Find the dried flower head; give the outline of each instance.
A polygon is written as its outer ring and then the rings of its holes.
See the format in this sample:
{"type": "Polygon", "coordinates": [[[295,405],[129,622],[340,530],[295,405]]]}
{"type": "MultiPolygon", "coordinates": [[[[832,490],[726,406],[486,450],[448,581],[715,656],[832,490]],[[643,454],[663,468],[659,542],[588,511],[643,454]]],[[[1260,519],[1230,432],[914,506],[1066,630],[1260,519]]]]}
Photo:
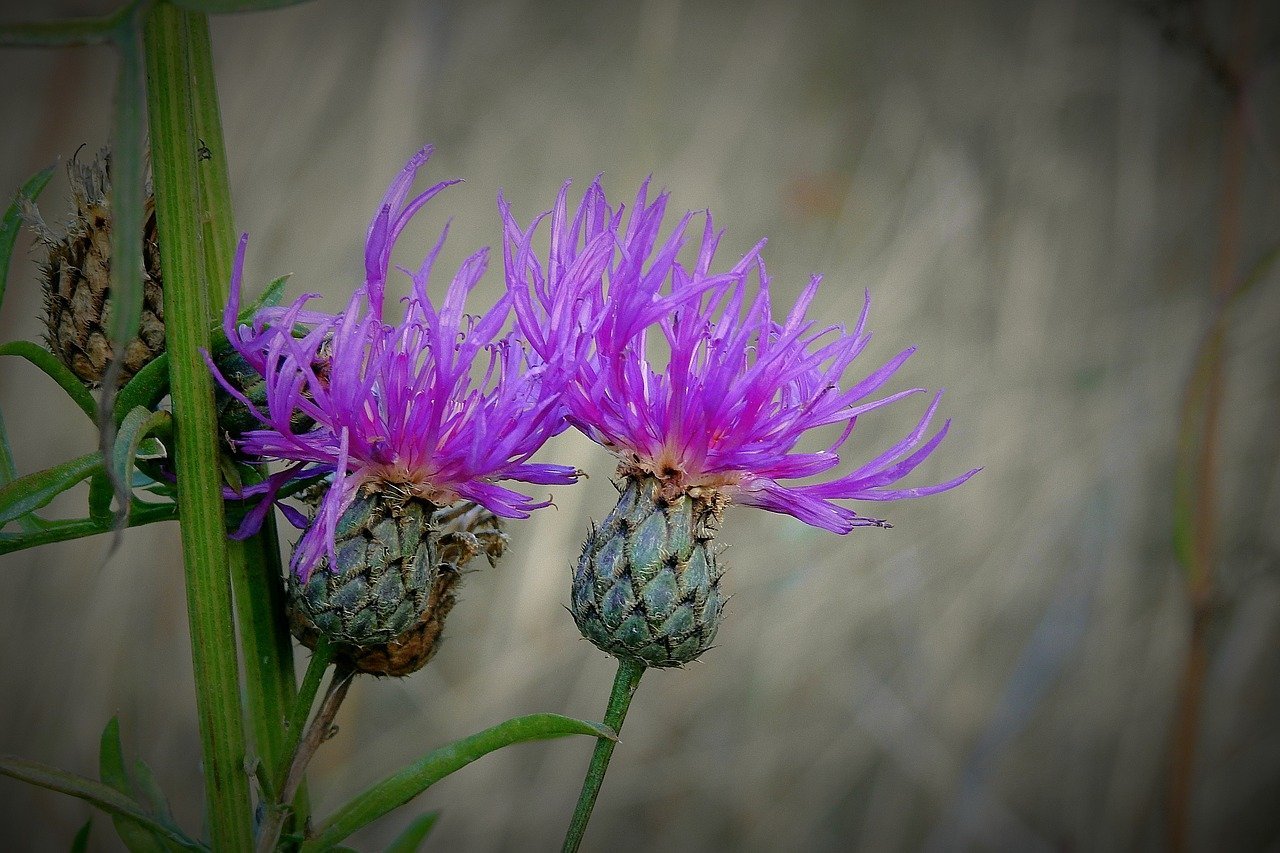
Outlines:
{"type": "MultiPolygon", "coordinates": [[[[75,156],[66,164],[74,210],[64,230],[60,234],[47,225],[34,202],[25,199],[22,214],[48,252],[40,268],[45,304],[46,340],[51,351],[84,383],[94,388],[103,381],[113,357],[113,343],[108,336],[112,303],[110,287],[112,222],[110,151],[103,147],[90,162],[80,162],[75,156]]],[[[137,335],[125,343],[117,385],[122,385],[165,349],[163,295],[154,198],[148,185],[144,211],[143,260],[143,303],[137,335]]]]}

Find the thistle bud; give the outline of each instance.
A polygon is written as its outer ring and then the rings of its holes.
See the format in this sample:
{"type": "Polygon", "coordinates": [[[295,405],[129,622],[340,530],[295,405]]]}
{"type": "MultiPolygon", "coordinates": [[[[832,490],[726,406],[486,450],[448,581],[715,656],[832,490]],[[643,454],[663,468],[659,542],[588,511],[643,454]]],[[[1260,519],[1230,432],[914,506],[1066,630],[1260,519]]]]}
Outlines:
{"type": "Polygon", "coordinates": [[[293,634],[311,649],[322,635],[337,645],[337,653],[364,673],[400,676],[410,674],[425,665],[437,651],[444,621],[454,604],[462,570],[477,554],[485,553],[493,563],[502,554],[507,540],[493,514],[469,502],[441,509],[423,499],[406,496],[384,483],[364,486],[351,506],[339,517],[335,538],[335,565],[322,559],[305,582],[291,573],[288,580],[289,616],[293,634]]]}
{"type": "MultiPolygon", "coordinates": [[[[46,340],[52,352],[84,383],[93,388],[101,383],[113,356],[113,344],[108,335],[111,307],[110,283],[111,265],[110,153],[104,147],[89,165],[73,159],[67,164],[74,211],[65,232],[60,235],[47,226],[33,202],[24,205],[24,217],[48,250],[40,274],[45,301],[46,340]]],[[[125,344],[118,384],[122,385],[165,349],[163,298],[154,197],[148,189],[144,211],[143,280],[143,306],[137,335],[125,344]]]]}
{"type": "Polygon", "coordinates": [[[582,635],[608,654],[658,667],[678,666],[692,661],[710,647],[719,626],[724,601],[720,591],[720,576],[714,540],[724,502],[713,488],[695,487],[672,495],[655,476],[624,476],[617,505],[587,539],[573,577],[571,611],[582,635]]]}
{"type": "MultiPolygon", "coordinates": [[[[237,440],[246,432],[264,427],[244,403],[227,389],[234,388],[261,411],[268,411],[267,385],[263,376],[242,354],[228,344],[215,350],[214,363],[224,383],[215,384],[215,402],[220,432],[234,453],[237,440]]],[[[290,429],[295,434],[309,431],[315,424],[314,419],[295,407],[290,417],[290,429]]],[[[324,364],[315,363],[317,377],[325,377],[324,364]]],[[[321,353],[318,358],[326,357],[321,353]]]]}

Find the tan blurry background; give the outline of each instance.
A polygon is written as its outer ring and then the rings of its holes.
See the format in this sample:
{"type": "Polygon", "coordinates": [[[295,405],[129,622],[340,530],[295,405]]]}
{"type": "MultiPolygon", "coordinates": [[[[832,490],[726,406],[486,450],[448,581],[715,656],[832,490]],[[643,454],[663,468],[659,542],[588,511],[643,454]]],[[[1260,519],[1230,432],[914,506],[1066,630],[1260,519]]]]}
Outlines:
{"type": "MultiPolygon", "coordinates": [[[[944,386],[954,429],[915,484],[986,466],[959,491],[883,508],[896,527],[838,537],[759,510],[732,509],[724,527],[732,600],[717,648],[685,671],[650,673],[639,690],[587,840],[597,850],[1157,849],[1163,845],[1169,728],[1189,630],[1184,584],[1170,545],[1172,463],[1180,392],[1207,321],[1225,97],[1191,52],[1171,47],[1135,7],[1107,0],[947,3],[487,3],[321,3],[212,22],[238,229],[250,231],[249,281],[292,271],[291,292],[322,291],[334,308],[360,279],[365,226],[390,177],[423,142],[437,144],[431,177],[464,176],[400,244],[418,251],[452,215],[451,259],[496,241],[495,193],[503,187],[522,220],[549,206],[561,181],[604,173],[612,200],[626,201],[650,171],[681,209],[710,207],[725,228],[724,259],[764,237],[780,305],[818,271],[828,276],[813,312],[831,322],[850,322],[869,287],[875,341],[859,367],[865,372],[911,342],[921,346],[894,386],[944,386]]],[[[135,529],[108,565],[98,538],[0,557],[0,749],[93,775],[101,725],[118,713],[128,749],[154,766],[186,827],[199,826],[200,777],[177,527],[135,529]]],[[[586,483],[554,491],[557,507],[509,528],[515,543],[500,567],[469,576],[438,659],[411,679],[358,682],[310,776],[319,814],[437,745],[517,714],[546,710],[599,719],[613,672],[611,660],[580,639],[566,611],[569,567],[589,519],[604,515],[613,497],[608,455],[571,433],[543,453],[589,471],[586,483]]],[[[1194,839],[1205,850],[1276,845],[1280,783],[1280,432],[1280,281],[1273,271],[1233,311],[1222,423],[1219,592],[1195,780],[1194,839]]],[[[376,850],[418,812],[444,811],[428,850],[554,849],[565,827],[592,746],[584,739],[513,747],[468,767],[353,841],[376,850]]],[[[107,50],[0,51],[0,191],[8,192],[43,164],[106,140],[113,63],[107,50]]],[[[0,368],[0,402],[23,474],[85,452],[91,427],[42,375],[9,359],[0,368]]],[[[1274,244],[1280,207],[1280,91],[1275,63],[1256,81],[1241,235],[1246,264],[1274,244]]],[[[63,850],[91,810],[80,802],[0,779],[0,849],[63,850]]],[[[40,300],[23,238],[0,319],[0,340],[37,337],[40,300]]],[[[912,426],[923,400],[869,417],[849,446],[865,458],[912,426]]],[[[62,171],[41,202],[51,220],[65,215],[62,171]]],[[[116,849],[107,820],[96,817],[93,849],[116,849]]],[[[493,269],[476,300],[492,299],[501,282],[493,269]]],[[[67,2],[49,9],[70,15],[104,8],[67,2]]],[[[34,14],[4,3],[5,21],[34,14]]]]}

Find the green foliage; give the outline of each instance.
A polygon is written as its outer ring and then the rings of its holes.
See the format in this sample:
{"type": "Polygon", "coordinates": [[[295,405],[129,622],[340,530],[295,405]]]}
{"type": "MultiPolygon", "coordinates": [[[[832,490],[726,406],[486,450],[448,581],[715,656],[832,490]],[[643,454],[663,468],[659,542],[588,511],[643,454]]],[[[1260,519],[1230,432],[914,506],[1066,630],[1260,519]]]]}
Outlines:
{"type": "Polygon", "coordinates": [[[58,495],[88,478],[92,475],[103,470],[102,455],[95,451],[50,468],[14,480],[0,487],[0,526],[45,506],[58,495]]]}
{"type": "Polygon", "coordinates": [[[386,849],[385,853],[416,853],[422,843],[433,828],[439,817],[439,812],[428,812],[414,819],[409,824],[386,849]]]}
{"type": "Polygon", "coordinates": [[[601,724],[545,713],[515,718],[440,748],[363,792],[345,805],[319,827],[315,836],[302,845],[302,853],[316,853],[329,849],[356,831],[410,801],[440,779],[495,750],[512,744],[576,734],[616,739],[616,733],[601,724]]]}
{"type": "MultiPolygon", "coordinates": [[[[122,746],[117,718],[113,717],[106,725],[100,739],[99,773],[101,781],[126,796],[132,796],[133,786],[125,768],[122,746]]],[[[134,853],[163,853],[165,847],[161,840],[155,836],[149,828],[124,815],[113,815],[112,820],[118,834],[128,849],[134,853]]]]}
{"type": "Polygon", "coordinates": [[[35,343],[28,341],[13,341],[0,346],[0,356],[14,356],[25,359],[55,381],[91,420],[96,423],[98,408],[91,394],[71,370],[46,349],[35,343]]]}
{"type": "Polygon", "coordinates": [[[212,14],[263,11],[267,11],[300,4],[309,0],[173,0],[174,5],[192,12],[208,13],[212,14]]]}
{"type": "Polygon", "coordinates": [[[203,850],[208,849],[189,837],[179,829],[160,820],[150,814],[132,797],[107,784],[39,763],[11,756],[0,756],[0,774],[81,799],[110,815],[122,817],[153,833],[171,847],[182,850],[203,850]]]}
{"type": "Polygon", "coordinates": [[[20,204],[20,199],[25,198],[31,201],[35,200],[51,179],[54,169],[52,165],[39,172],[31,178],[18,190],[17,197],[9,206],[0,220],[0,306],[2,306],[6,288],[8,271],[12,254],[21,225],[22,218],[20,204]]]}
{"type": "Polygon", "coordinates": [[[86,853],[89,839],[92,827],[92,820],[90,817],[80,829],[74,837],[70,849],[70,853],[86,853]]]}

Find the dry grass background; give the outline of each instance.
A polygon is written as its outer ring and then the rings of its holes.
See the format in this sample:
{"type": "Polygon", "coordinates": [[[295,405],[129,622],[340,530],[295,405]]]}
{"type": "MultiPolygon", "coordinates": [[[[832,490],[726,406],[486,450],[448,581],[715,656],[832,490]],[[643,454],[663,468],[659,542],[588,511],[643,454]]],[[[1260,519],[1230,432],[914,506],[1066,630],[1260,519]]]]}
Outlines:
{"type": "MultiPolygon", "coordinates": [[[[1171,49],[1132,7],[1106,0],[946,3],[485,3],[317,3],[213,21],[237,227],[250,232],[250,281],[293,271],[292,290],[320,290],[334,307],[360,278],[364,227],[389,178],[422,142],[436,142],[433,177],[465,176],[403,245],[423,245],[451,214],[453,259],[495,239],[494,194],[503,187],[523,219],[549,205],[560,182],[606,172],[606,188],[620,201],[651,171],[681,208],[711,208],[727,229],[726,258],[764,235],[778,293],[792,298],[814,270],[828,274],[815,311],[832,322],[852,320],[865,287],[873,294],[871,363],[912,342],[922,345],[897,385],[947,386],[943,408],[956,427],[919,480],[986,466],[964,489],[889,509],[895,528],[836,537],[779,516],[739,508],[727,517],[732,600],[718,647],[689,670],[649,674],[637,697],[587,841],[596,850],[1156,849],[1162,847],[1168,732],[1188,631],[1183,582],[1170,545],[1171,474],[1179,394],[1208,314],[1224,97],[1190,54],[1171,49]]],[[[118,713],[128,748],[154,766],[187,826],[199,825],[200,774],[176,528],[136,529],[107,565],[98,539],[0,557],[0,749],[92,774],[101,725],[118,713]]],[[[311,774],[320,812],[432,747],[518,713],[546,710],[599,718],[613,673],[610,660],[580,639],[566,612],[568,568],[589,518],[602,516],[612,498],[609,458],[584,440],[567,434],[544,452],[587,469],[590,480],[555,492],[557,507],[511,528],[515,545],[501,567],[469,576],[438,660],[410,680],[358,682],[311,774]]],[[[1219,603],[1196,774],[1194,840],[1201,849],[1257,849],[1278,844],[1280,777],[1280,431],[1280,282],[1273,271],[1233,313],[1224,412],[1219,603]]],[[[420,810],[444,810],[429,850],[553,849],[565,826],[591,745],[580,739],[511,748],[467,768],[355,841],[374,850],[420,810]]],[[[0,52],[0,187],[12,188],[41,165],[106,138],[112,63],[107,51],[0,52]]],[[[73,456],[91,444],[90,426],[34,371],[10,362],[0,371],[0,401],[23,473],[73,456]]],[[[1276,65],[1257,81],[1242,237],[1246,261],[1271,247],[1280,211],[1276,65]]],[[[0,848],[63,850],[90,809],[72,800],[0,779],[0,848]]],[[[0,324],[0,340],[38,335],[34,263],[19,252],[0,324]]],[[[917,410],[906,404],[861,426],[865,455],[908,428],[917,410]]],[[[114,849],[107,821],[98,816],[93,849],[114,849]]],[[[66,180],[59,175],[43,204],[56,213],[66,180]]],[[[61,15],[101,8],[67,1],[49,7],[61,15]]],[[[6,20],[33,14],[11,3],[6,20]]]]}

